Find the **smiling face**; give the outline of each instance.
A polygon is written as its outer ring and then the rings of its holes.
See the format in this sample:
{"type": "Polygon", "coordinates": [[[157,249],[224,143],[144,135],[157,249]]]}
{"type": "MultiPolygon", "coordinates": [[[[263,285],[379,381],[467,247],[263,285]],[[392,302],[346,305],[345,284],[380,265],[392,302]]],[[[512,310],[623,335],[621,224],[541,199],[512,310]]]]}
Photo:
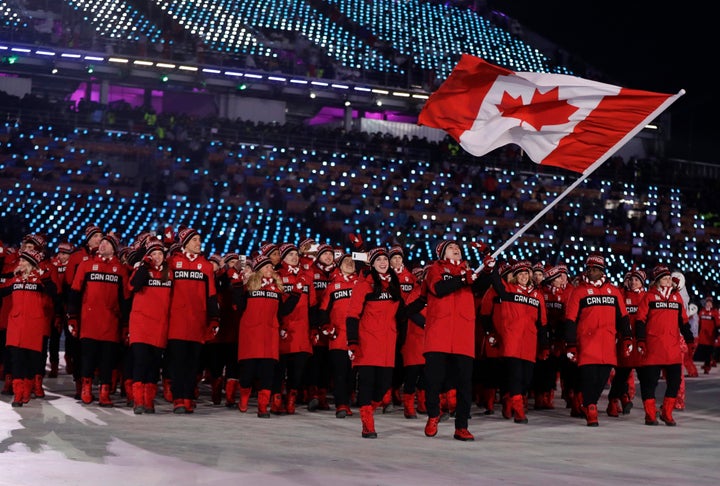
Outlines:
{"type": "Polygon", "coordinates": [[[199,254],[201,251],[201,243],[202,241],[200,235],[196,234],[188,241],[184,248],[187,253],[194,254],[199,254]]]}
{"type": "Polygon", "coordinates": [[[347,257],[342,260],[340,267],[341,270],[344,275],[350,275],[355,272],[356,268],[355,265],[355,261],[350,258],[351,257],[347,257]]]}
{"type": "Polygon", "coordinates": [[[402,255],[396,254],[390,258],[390,264],[392,268],[397,269],[401,268],[403,264],[403,259],[402,255]]]}
{"type": "Polygon", "coordinates": [[[299,255],[298,251],[294,250],[292,250],[284,257],[283,262],[290,266],[297,266],[299,262],[299,255]]]}
{"type": "Polygon", "coordinates": [[[158,267],[163,263],[164,259],[164,252],[158,249],[151,252],[150,256],[152,263],[155,267],[158,267]]]}
{"type": "Polygon", "coordinates": [[[518,284],[523,286],[527,285],[530,280],[530,272],[526,270],[523,270],[515,274],[515,278],[518,284]]]}
{"type": "Polygon", "coordinates": [[[374,261],[372,266],[378,273],[383,274],[387,273],[390,265],[388,257],[384,255],[379,255],[374,261]]]}

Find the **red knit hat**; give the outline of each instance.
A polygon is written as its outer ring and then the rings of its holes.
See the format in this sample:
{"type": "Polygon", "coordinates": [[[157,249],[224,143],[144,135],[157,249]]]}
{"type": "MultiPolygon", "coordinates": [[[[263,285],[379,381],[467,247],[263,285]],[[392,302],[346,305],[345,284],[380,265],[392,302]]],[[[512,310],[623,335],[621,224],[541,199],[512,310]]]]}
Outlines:
{"type": "Polygon", "coordinates": [[[321,244],[317,247],[316,258],[319,258],[322,253],[329,252],[327,251],[333,252],[333,257],[334,255],[334,249],[331,245],[327,244],[321,244]]]}
{"type": "Polygon", "coordinates": [[[34,245],[38,251],[43,251],[47,244],[47,240],[43,235],[39,234],[32,233],[25,236],[22,241],[23,244],[30,243],[34,245]]]}
{"type": "Polygon", "coordinates": [[[298,251],[298,249],[296,245],[291,243],[282,243],[284,244],[280,245],[279,249],[281,260],[284,260],[287,255],[293,251],[298,251]]]}
{"type": "Polygon", "coordinates": [[[153,251],[159,250],[165,252],[165,248],[161,241],[156,238],[151,238],[146,241],[144,246],[145,250],[144,255],[149,256],[153,251]]]}
{"type": "Polygon", "coordinates": [[[222,256],[218,254],[213,254],[207,259],[211,262],[216,264],[220,267],[223,267],[224,265],[222,256]]]}
{"type": "Polygon", "coordinates": [[[379,256],[388,256],[388,254],[387,250],[383,247],[378,247],[373,249],[372,249],[368,252],[367,257],[368,263],[372,266],[379,256]]]}
{"type": "Polygon", "coordinates": [[[191,228],[184,228],[180,230],[178,236],[180,245],[183,249],[187,245],[194,236],[199,235],[197,231],[191,228]]]}
{"type": "Polygon", "coordinates": [[[604,256],[597,254],[592,254],[587,257],[586,263],[586,268],[598,268],[604,272],[605,270],[605,260],[604,256]]]}
{"type": "Polygon", "coordinates": [[[512,265],[512,272],[513,276],[523,271],[531,272],[532,271],[532,267],[531,263],[527,260],[520,260],[512,265]]]}
{"type": "Polygon", "coordinates": [[[259,255],[253,260],[252,267],[253,272],[258,272],[263,266],[267,265],[272,264],[271,260],[265,255],[260,254],[262,255],[259,255]]]}
{"type": "Polygon", "coordinates": [[[442,240],[436,247],[436,254],[438,259],[444,259],[444,255],[447,248],[450,244],[457,244],[457,241],[453,240],[442,240]]]}
{"type": "Polygon", "coordinates": [[[553,280],[563,274],[568,275],[568,267],[564,264],[560,263],[560,264],[550,267],[545,273],[545,281],[549,282],[553,280]]]}
{"type": "Polygon", "coordinates": [[[65,253],[70,254],[74,252],[75,250],[75,246],[68,242],[60,242],[57,248],[57,252],[60,253],[65,253]]]}
{"type": "Polygon", "coordinates": [[[84,233],[86,242],[90,240],[92,236],[98,233],[102,233],[102,231],[98,226],[94,225],[89,225],[85,228],[84,233]]]}
{"type": "Polygon", "coordinates": [[[633,266],[629,273],[630,278],[631,277],[637,277],[641,282],[645,283],[647,279],[647,277],[646,272],[634,266],[633,266]]]}
{"type": "Polygon", "coordinates": [[[671,271],[670,270],[667,266],[661,264],[657,264],[653,269],[652,274],[653,278],[653,282],[654,282],[663,277],[671,275],[671,271]]]}
{"type": "Polygon", "coordinates": [[[223,264],[228,265],[231,260],[237,260],[241,259],[239,254],[234,252],[230,252],[230,253],[225,254],[223,258],[223,264]]]}
{"type": "Polygon", "coordinates": [[[265,242],[261,244],[260,250],[260,254],[265,255],[263,256],[268,256],[273,252],[278,250],[278,246],[276,244],[268,242],[265,242]]]}
{"type": "Polygon", "coordinates": [[[401,246],[397,245],[393,245],[395,246],[392,246],[389,252],[389,257],[391,258],[396,255],[401,255],[399,256],[404,257],[404,252],[401,246]]]}
{"type": "Polygon", "coordinates": [[[105,235],[104,235],[101,241],[105,240],[109,242],[113,248],[113,253],[117,253],[120,246],[120,242],[119,238],[113,233],[111,232],[105,235]]]}
{"type": "Polygon", "coordinates": [[[42,253],[38,251],[32,250],[21,250],[19,253],[19,258],[22,258],[30,263],[36,268],[44,258],[42,253]]]}

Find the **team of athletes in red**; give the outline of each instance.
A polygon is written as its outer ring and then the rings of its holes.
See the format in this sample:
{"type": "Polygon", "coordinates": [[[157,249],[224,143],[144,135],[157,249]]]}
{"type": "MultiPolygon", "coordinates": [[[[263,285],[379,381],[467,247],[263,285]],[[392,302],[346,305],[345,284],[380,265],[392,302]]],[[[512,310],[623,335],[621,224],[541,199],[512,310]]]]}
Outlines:
{"type": "Polygon", "coordinates": [[[607,279],[603,255],[588,255],[584,273],[571,279],[563,263],[547,266],[527,261],[496,261],[483,243],[474,243],[484,256],[482,270],[473,270],[463,258],[461,246],[454,240],[441,240],[436,247],[436,260],[423,268],[407,269],[402,247],[364,249],[362,239],[351,234],[350,244],[363,258],[308,239],[298,243],[265,243],[248,258],[237,253],[203,256],[201,235],[192,228],[166,229],[162,235],[141,232],[129,247],[122,246],[118,237],[93,225],[86,227],[82,246],[60,243],[50,258],[44,234],[26,234],[18,250],[0,243],[0,327],[3,344],[4,394],[12,395],[14,408],[44,396],[43,383],[49,354],[49,377],[57,377],[59,336],[64,332],[66,371],[74,376],[77,400],[111,408],[118,384],[136,414],[153,413],[159,385],[174,414],[193,413],[202,376],[211,382],[211,401],[247,412],[251,395],[257,398],[257,417],[294,413],[301,402],[310,410],[330,410],[328,394],[332,395],[337,419],[353,415],[352,406],[358,407],[365,439],[377,437],[373,414],[396,402],[409,420],[426,413],[425,436],[436,436],[441,419],[454,415],[456,440],[473,441],[467,424],[473,402],[492,415],[499,400],[504,418],[527,424],[528,396],[534,399],[534,409],[553,409],[558,385],[571,416],[584,418],[589,426],[599,425],[598,400],[609,382],[607,415],[614,418],[631,412],[637,373],[646,425],[676,425],[672,410],[684,407],[683,363],[694,377],[693,353],[703,364],[705,374],[713,367],[720,319],[709,298],[698,313],[699,337],[693,337],[681,282],[666,265],[658,264],[651,271],[649,288],[644,270],[632,267],[619,287],[607,279]],[[661,376],[667,384],[660,408],[656,404],[656,389],[661,376]]]}

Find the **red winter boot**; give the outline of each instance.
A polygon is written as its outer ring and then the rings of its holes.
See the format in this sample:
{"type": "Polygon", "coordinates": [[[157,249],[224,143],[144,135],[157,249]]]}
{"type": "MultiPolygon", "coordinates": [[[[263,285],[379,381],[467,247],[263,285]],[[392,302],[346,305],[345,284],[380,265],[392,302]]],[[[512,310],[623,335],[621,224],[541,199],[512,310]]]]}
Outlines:
{"type": "Polygon", "coordinates": [[[502,399],[502,415],[504,419],[508,419],[512,418],[512,401],[508,393],[504,393],[502,399]]]}
{"type": "Polygon", "coordinates": [[[455,415],[457,404],[457,389],[451,389],[447,391],[446,395],[448,411],[451,417],[454,417],[455,415]]]}
{"type": "Polygon", "coordinates": [[[525,410],[524,405],[523,396],[519,394],[511,396],[511,402],[512,412],[514,415],[514,422],[525,424],[529,422],[525,414],[525,410]]]}
{"type": "Polygon", "coordinates": [[[571,413],[571,417],[585,417],[585,412],[582,405],[582,392],[575,392],[572,397],[571,413]]]}
{"type": "Polygon", "coordinates": [[[289,390],[287,397],[286,409],[286,413],[291,415],[295,414],[296,410],[297,390],[289,390]]]}
{"type": "Polygon", "coordinates": [[[124,381],[122,375],[120,371],[116,369],[112,370],[111,378],[111,382],[108,388],[109,388],[109,392],[110,394],[114,394],[118,388],[118,384],[123,382],[124,381]]]}
{"type": "MultiPolygon", "coordinates": [[[[271,391],[266,389],[258,391],[258,409],[257,416],[260,418],[270,418],[270,414],[267,408],[269,404],[270,400],[271,391]]],[[[241,392],[242,394],[242,387],[241,392]]],[[[297,393],[297,391],[294,392],[297,393]]]]}
{"type": "Polygon", "coordinates": [[[319,388],[318,391],[318,401],[319,399],[318,409],[323,411],[330,410],[330,407],[327,396],[328,390],[325,388],[319,388]]]}
{"type": "Polygon", "coordinates": [[[631,400],[635,397],[636,390],[635,377],[635,370],[631,370],[630,374],[629,374],[627,382],[628,386],[628,395],[631,400]]]}
{"type": "Polygon", "coordinates": [[[110,397],[111,389],[111,385],[107,384],[102,384],[100,388],[99,403],[100,407],[113,407],[113,403],[110,397]]]}
{"type": "Polygon", "coordinates": [[[486,409],[484,412],[485,415],[490,415],[494,414],[494,409],[495,401],[497,390],[494,388],[486,388],[482,391],[483,395],[483,402],[486,409]]]}
{"type": "Polygon", "coordinates": [[[230,408],[235,407],[236,403],[235,395],[239,387],[239,383],[237,379],[227,379],[225,386],[226,407],[230,408]]]}
{"type": "Polygon", "coordinates": [[[361,434],[363,438],[377,438],[377,434],[375,430],[374,423],[374,410],[372,405],[366,405],[361,407],[360,408],[360,414],[362,425],[362,434],[361,434]]]}
{"type": "Polygon", "coordinates": [[[623,394],[620,398],[621,403],[622,407],[622,411],[623,415],[628,415],[633,407],[633,403],[628,394],[623,394]]]}
{"type": "Polygon", "coordinates": [[[389,410],[393,402],[392,401],[392,389],[388,389],[385,393],[382,400],[381,404],[382,408],[382,412],[383,414],[388,413],[389,410]]]}
{"type": "Polygon", "coordinates": [[[186,399],[188,398],[184,399],[185,413],[189,414],[194,413],[195,405],[196,407],[195,400],[193,399],[186,399]]]}
{"type": "Polygon", "coordinates": [[[427,412],[426,401],[426,394],[425,390],[419,389],[417,391],[417,412],[420,413],[426,414],[427,412]]]}
{"type": "Polygon", "coordinates": [[[40,373],[34,376],[33,387],[33,392],[35,398],[45,398],[45,393],[43,387],[43,377],[40,373]]]}
{"type": "MultiPolygon", "coordinates": [[[[240,398],[238,403],[238,407],[239,411],[243,413],[247,412],[249,399],[252,391],[252,387],[240,387],[240,398]]],[[[281,395],[277,394],[278,398],[281,395]]]]}
{"type": "Polygon", "coordinates": [[[474,436],[465,428],[461,429],[456,429],[453,437],[457,440],[464,441],[474,441],[474,436]]]}
{"type": "Polygon", "coordinates": [[[211,400],[214,405],[218,405],[221,403],[223,382],[224,380],[222,376],[212,379],[211,390],[211,400]]]}
{"type": "Polygon", "coordinates": [[[440,416],[436,417],[428,417],[428,419],[425,427],[424,432],[427,437],[433,437],[437,435],[438,431],[438,425],[440,421],[440,416]]]}
{"type": "Polygon", "coordinates": [[[6,374],[4,378],[4,386],[0,394],[5,395],[13,395],[13,388],[14,390],[13,381],[13,376],[10,374],[6,374]]]}
{"type": "Polygon", "coordinates": [[[281,415],[286,413],[286,410],[281,393],[276,393],[272,395],[271,407],[270,412],[275,415],[281,415]]]}
{"type": "Polygon", "coordinates": [[[14,399],[13,397],[12,407],[22,407],[24,403],[23,401],[24,391],[24,379],[14,379],[10,381],[12,389],[14,393],[14,399]]]}
{"type": "Polygon", "coordinates": [[[123,381],[123,389],[125,390],[126,406],[136,408],[138,403],[142,406],[143,399],[142,398],[142,390],[139,400],[135,400],[133,393],[135,389],[133,380],[128,378],[123,381]]]}
{"type": "Polygon", "coordinates": [[[29,403],[34,386],[34,379],[23,379],[23,395],[22,400],[24,404],[29,403]]]}
{"type": "Polygon", "coordinates": [[[173,413],[176,414],[184,414],[186,413],[185,400],[180,398],[181,399],[175,399],[173,402],[173,413]]]}
{"type": "Polygon", "coordinates": [[[403,393],[403,399],[404,415],[406,419],[416,419],[417,415],[415,409],[415,393],[403,393]]]}
{"type": "Polygon", "coordinates": [[[676,421],[672,418],[672,412],[675,406],[676,398],[665,397],[661,409],[661,414],[660,419],[668,426],[673,426],[677,425],[676,421]]]}
{"type": "Polygon", "coordinates": [[[336,407],[336,413],[335,411],[336,418],[344,418],[352,415],[352,411],[348,405],[340,405],[336,407]]]}
{"type": "Polygon", "coordinates": [[[92,395],[92,378],[88,377],[82,377],[81,399],[84,404],[89,404],[95,399],[92,395]]]}
{"type": "MultiPolygon", "coordinates": [[[[130,389],[130,393],[128,393],[128,397],[132,396],[133,402],[133,414],[140,414],[144,413],[145,409],[144,407],[145,403],[144,394],[144,385],[142,382],[136,381],[128,388],[126,384],[126,389],[130,389]]],[[[126,383],[129,380],[125,380],[126,383]]]]}
{"type": "Polygon", "coordinates": [[[597,405],[595,404],[590,404],[587,408],[586,416],[587,426],[594,427],[599,425],[597,405]]]}
{"type": "Polygon", "coordinates": [[[606,412],[609,417],[619,417],[621,408],[620,404],[620,400],[617,398],[610,398],[608,402],[608,406],[606,412]]]}
{"type": "Polygon", "coordinates": [[[314,385],[310,385],[307,389],[307,407],[308,411],[316,411],[319,406],[318,387],[314,385]]]}
{"type": "Polygon", "coordinates": [[[48,373],[48,377],[51,378],[57,378],[58,376],[59,366],[59,362],[57,361],[51,361],[50,364],[50,370],[48,373]]]}
{"type": "Polygon", "coordinates": [[[164,400],[170,403],[174,403],[171,386],[171,380],[167,378],[162,379],[163,396],[164,400]]]}
{"type": "Polygon", "coordinates": [[[643,401],[644,408],[645,412],[645,425],[658,425],[657,416],[656,403],[655,399],[648,399],[643,401]]]}
{"type": "Polygon", "coordinates": [[[155,413],[155,409],[154,402],[157,392],[157,383],[144,383],[143,386],[143,403],[144,413],[149,414],[155,413]]]}

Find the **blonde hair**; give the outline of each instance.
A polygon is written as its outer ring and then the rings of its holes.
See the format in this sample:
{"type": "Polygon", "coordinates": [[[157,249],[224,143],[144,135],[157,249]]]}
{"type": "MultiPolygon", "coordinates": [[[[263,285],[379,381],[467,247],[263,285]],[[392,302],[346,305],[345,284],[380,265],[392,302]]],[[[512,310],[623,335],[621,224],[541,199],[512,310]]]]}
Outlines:
{"type": "MultiPolygon", "coordinates": [[[[247,290],[251,291],[258,290],[262,287],[262,275],[261,271],[256,271],[251,274],[248,279],[246,286],[247,290]]],[[[274,271],[273,272],[272,277],[280,290],[284,289],[283,288],[283,284],[281,279],[279,275],[274,271]]]]}

